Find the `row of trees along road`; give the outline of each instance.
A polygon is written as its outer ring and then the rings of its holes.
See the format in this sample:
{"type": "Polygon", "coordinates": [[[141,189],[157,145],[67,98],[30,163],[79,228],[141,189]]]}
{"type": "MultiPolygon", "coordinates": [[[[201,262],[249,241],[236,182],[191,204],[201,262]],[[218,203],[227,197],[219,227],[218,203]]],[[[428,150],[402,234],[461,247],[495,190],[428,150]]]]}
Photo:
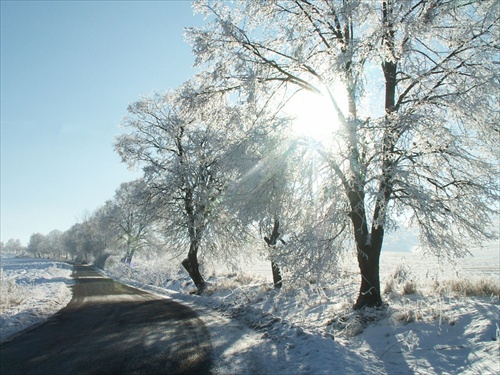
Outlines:
{"type": "Polygon", "coordinates": [[[115,191],[115,196],[91,214],[87,214],[81,221],[75,224],[66,231],[54,230],[47,234],[35,233],[31,236],[27,246],[23,246],[19,240],[10,239],[6,244],[1,247],[2,252],[21,255],[27,254],[35,257],[59,259],[93,263],[104,269],[105,262],[111,255],[122,256],[122,261],[130,264],[136,251],[145,247],[162,249],[162,241],[155,230],[157,210],[152,201],[145,194],[146,190],[144,181],[140,179],[131,182],[124,183],[115,191]]]}
{"type": "MultiPolygon", "coordinates": [[[[68,245],[85,228],[97,225],[115,233],[91,237],[93,244],[76,241],[73,251],[92,252],[109,246],[104,239],[120,238],[128,262],[153,229],[162,233],[170,249],[184,249],[188,254],[182,264],[200,291],[207,286],[199,267],[199,251],[228,257],[257,233],[267,247],[276,287],[281,285],[283,273],[291,283],[297,277],[315,278],[318,282],[333,269],[339,253],[355,249],[362,279],[354,309],[381,305],[379,262],[385,233],[403,224],[417,227],[422,248],[437,255],[462,256],[472,247],[497,237],[491,219],[498,216],[499,109],[497,96],[499,87],[498,2],[494,0],[477,1],[445,0],[373,1],[359,0],[280,0],[237,2],[202,0],[194,2],[194,10],[207,18],[205,27],[187,29],[187,38],[192,45],[199,73],[176,90],[152,94],[129,106],[124,124],[128,131],[117,138],[115,148],[126,164],[143,167],[143,179],[122,187],[114,200],[105,204],[92,219],[76,225],[66,233],[68,245]],[[329,133],[320,140],[298,135],[287,111],[295,97],[307,94],[329,103],[329,133]]],[[[316,117],[309,118],[310,129],[320,126],[316,117]]]]}
{"type": "Polygon", "coordinates": [[[126,163],[143,165],[146,184],[164,211],[165,234],[175,239],[173,243],[190,248],[183,264],[199,289],[205,286],[196,258],[201,248],[224,249],[244,238],[249,224],[258,224],[269,245],[274,268],[302,269],[314,269],[313,261],[333,262],[337,252],[355,246],[361,275],[361,284],[355,308],[381,305],[379,263],[385,232],[399,224],[398,215],[419,228],[421,245],[433,253],[462,256],[472,246],[496,237],[489,218],[498,214],[498,28],[498,3],[494,1],[306,1],[231,2],[203,0],[195,2],[194,9],[207,17],[206,27],[186,31],[200,71],[191,81],[174,91],[149,97],[131,105],[125,124],[131,131],[117,139],[116,148],[126,163]],[[295,141],[283,113],[287,101],[301,90],[326,97],[333,108],[331,142],[295,141]],[[340,97],[347,98],[347,109],[340,108],[340,97]]]}

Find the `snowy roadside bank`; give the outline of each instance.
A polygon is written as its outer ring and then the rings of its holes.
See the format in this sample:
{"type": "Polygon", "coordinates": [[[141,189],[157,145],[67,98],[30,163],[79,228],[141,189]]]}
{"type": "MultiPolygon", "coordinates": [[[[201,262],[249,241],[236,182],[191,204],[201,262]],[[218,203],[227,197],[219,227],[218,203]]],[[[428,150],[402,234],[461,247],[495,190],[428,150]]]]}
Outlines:
{"type": "Polygon", "coordinates": [[[73,283],[71,276],[73,267],[66,263],[44,259],[18,258],[1,253],[0,276],[0,343],[10,339],[17,333],[42,323],[69,303],[72,296],[69,286],[73,283]]]}
{"type": "Polygon", "coordinates": [[[170,271],[167,262],[138,260],[130,267],[117,262],[107,270],[108,275],[123,282],[179,301],[199,311],[214,339],[214,354],[218,359],[218,373],[321,374],[342,373],[351,374],[495,374],[500,372],[500,312],[498,276],[494,263],[498,264],[496,250],[482,253],[462,266],[446,267],[441,271],[439,265],[412,254],[389,254],[385,259],[383,279],[384,297],[389,306],[383,309],[354,312],[351,308],[358,286],[358,274],[346,267],[327,288],[312,284],[305,288],[284,288],[279,292],[273,291],[268,280],[252,276],[235,274],[210,276],[211,285],[204,296],[189,295],[193,288],[192,283],[182,272],[170,271]]]}
{"type": "MultiPolygon", "coordinates": [[[[201,296],[190,294],[188,279],[176,279],[168,288],[145,284],[140,281],[131,279],[117,273],[117,267],[111,272],[105,272],[108,276],[135,287],[174,300],[190,307],[198,313],[211,334],[214,367],[213,372],[218,375],[242,374],[277,375],[300,374],[329,374],[333,373],[354,374],[366,373],[366,368],[378,368],[369,358],[359,358],[350,349],[336,343],[331,336],[323,336],[304,331],[301,327],[281,321],[270,314],[263,314],[261,310],[252,307],[244,308],[234,305],[229,301],[225,303],[215,296],[201,296]]],[[[372,374],[384,374],[380,369],[372,374]]]]}

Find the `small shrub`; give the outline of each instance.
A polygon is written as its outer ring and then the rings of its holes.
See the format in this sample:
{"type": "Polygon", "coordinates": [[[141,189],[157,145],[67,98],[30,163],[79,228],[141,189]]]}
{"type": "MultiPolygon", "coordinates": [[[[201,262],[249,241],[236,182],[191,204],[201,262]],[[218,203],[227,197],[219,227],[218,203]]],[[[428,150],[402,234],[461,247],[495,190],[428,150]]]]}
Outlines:
{"type": "Polygon", "coordinates": [[[401,284],[409,278],[411,272],[407,266],[403,264],[399,264],[395,271],[393,275],[393,279],[399,284],[401,284]]]}
{"type": "Polygon", "coordinates": [[[0,312],[4,311],[8,309],[13,306],[16,306],[21,304],[28,299],[29,293],[29,287],[17,284],[14,278],[6,277],[2,270],[0,268],[0,312]]]}
{"type": "Polygon", "coordinates": [[[401,341],[408,349],[411,353],[419,344],[419,338],[411,329],[407,334],[403,334],[402,341],[401,341]]]}
{"type": "Polygon", "coordinates": [[[235,281],[241,285],[245,286],[246,285],[250,285],[254,283],[256,283],[256,278],[251,275],[241,273],[236,276],[235,281]]]}
{"type": "Polygon", "coordinates": [[[402,295],[406,295],[413,294],[417,292],[417,287],[416,282],[411,278],[411,273],[408,267],[403,264],[399,264],[393,274],[386,283],[384,290],[384,294],[398,293],[402,295]]]}
{"type": "Polygon", "coordinates": [[[406,324],[421,321],[430,322],[437,321],[441,327],[441,325],[448,324],[452,326],[456,324],[456,319],[454,316],[453,312],[448,305],[442,303],[441,297],[437,299],[433,298],[418,299],[414,298],[410,299],[405,298],[402,305],[389,308],[391,311],[390,315],[391,319],[394,323],[402,323],[406,324]]]}
{"type": "Polygon", "coordinates": [[[394,280],[395,279],[391,278],[386,282],[383,293],[386,294],[390,294],[394,292],[394,280]]]}
{"type": "Polygon", "coordinates": [[[397,311],[392,314],[391,318],[393,321],[407,323],[411,323],[423,320],[424,316],[423,312],[421,310],[415,309],[402,309],[398,311],[397,311]]]}
{"type": "Polygon", "coordinates": [[[416,285],[416,284],[413,280],[409,280],[404,284],[402,294],[405,295],[415,294],[417,290],[416,285]]]}

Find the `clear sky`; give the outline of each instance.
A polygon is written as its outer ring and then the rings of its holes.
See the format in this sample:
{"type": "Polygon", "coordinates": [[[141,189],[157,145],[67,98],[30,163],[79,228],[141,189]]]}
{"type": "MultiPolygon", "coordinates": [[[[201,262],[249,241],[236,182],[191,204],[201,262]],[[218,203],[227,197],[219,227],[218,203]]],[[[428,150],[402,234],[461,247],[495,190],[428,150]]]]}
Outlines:
{"type": "Polygon", "coordinates": [[[5,242],[10,238],[18,238],[26,245],[31,234],[38,232],[46,234],[54,229],[66,230],[81,219],[86,212],[91,212],[111,198],[121,183],[138,177],[141,173],[128,170],[113,149],[114,137],[122,132],[120,123],[128,104],[153,91],[177,87],[192,76],[194,59],[190,47],[183,39],[184,27],[202,25],[202,16],[193,16],[190,1],[1,1],[1,78],[1,179],[1,240],[5,242]]]}

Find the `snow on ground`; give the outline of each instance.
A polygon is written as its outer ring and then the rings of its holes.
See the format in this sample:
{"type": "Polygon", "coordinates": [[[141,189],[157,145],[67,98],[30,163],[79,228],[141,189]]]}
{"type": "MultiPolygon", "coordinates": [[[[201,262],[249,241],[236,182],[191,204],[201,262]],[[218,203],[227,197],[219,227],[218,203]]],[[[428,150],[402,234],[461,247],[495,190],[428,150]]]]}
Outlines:
{"type": "Polygon", "coordinates": [[[166,260],[149,261],[137,259],[131,267],[116,262],[106,271],[112,276],[147,290],[164,295],[189,305],[199,312],[211,332],[218,374],[444,374],[500,374],[500,252],[497,243],[484,249],[473,251],[473,256],[451,264],[413,253],[383,253],[381,261],[381,276],[384,299],[388,305],[385,309],[354,312],[351,308],[359,287],[359,276],[354,258],[347,258],[329,288],[312,283],[299,289],[285,286],[279,293],[270,287],[270,265],[265,262],[254,262],[251,276],[233,273],[223,275],[212,270],[211,285],[204,296],[189,295],[193,288],[189,279],[166,260]]]}
{"type": "MultiPolygon", "coordinates": [[[[248,273],[205,270],[211,284],[206,294],[199,296],[190,294],[194,287],[175,261],[164,259],[148,260],[137,258],[130,267],[110,257],[106,270],[107,274],[121,281],[186,304],[196,310],[207,326],[211,334],[216,374],[396,374],[500,374],[500,251],[496,244],[473,252],[474,256],[450,264],[413,253],[383,253],[381,260],[381,283],[387,308],[354,312],[351,308],[359,287],[359,276],[354,257],[347,257],[336,275],[326,287],[313,282],[300,288],[292,288],[286,279],[284,288],[278,292],[271,288],[271,271],[269,263],[255,260],[251,265],[247,265],[248,273]]],[[[5,285],[20,285],[30,290],[28,301],[5,310],[3,300],[1,315],[2,339],[4,327],[20,326],[17,322],[29,311],[40,309],[48,315],[67,303],[70,268],[59,262],[36,260],[2,258],[2,292],[5,285]],[[44,284],[55,286],[57,291],[34,292],[44,284]],[[44,306],[52,304],[51,310],[44,306]]]]}
{"type": "MultiPolygon", "coordinates": [[[[259,307],[234,305],[233,301],[211,295],[198,296],[189,293],[192,289],[191,282],[184,278],[167,281],[168,287],[160,287],[138,281],[139,277],[130,278],[131,274],[137,275],[138,265],[133,271],[122,265],[116,264],[108,275],[141,289],[167,297],[191,307],[197,312],[209,330],[211,336],[214,366],[213,372],[218,375],[241,374],[277,375],[302,374],[328,374],[335,373],[363,375],[372,363],[356,355],[350,349],[337,345],[331,336],[316,335],[306,331],[299,326],[281,321],[275,316],[263,313],[259,307]]],[[[155,275],[146,271],[142,277],[156,279],[155,275]]]]}
{"type": "Polygon", "coordinates": [[[72,295],[69,287],[73,282],[71,277],[72,267],[66,263],[43,259],[18,258],[4,254],[0,254],[0,342],[5,341],[21,331],[43,322],[69,303],[72,295]]]}

